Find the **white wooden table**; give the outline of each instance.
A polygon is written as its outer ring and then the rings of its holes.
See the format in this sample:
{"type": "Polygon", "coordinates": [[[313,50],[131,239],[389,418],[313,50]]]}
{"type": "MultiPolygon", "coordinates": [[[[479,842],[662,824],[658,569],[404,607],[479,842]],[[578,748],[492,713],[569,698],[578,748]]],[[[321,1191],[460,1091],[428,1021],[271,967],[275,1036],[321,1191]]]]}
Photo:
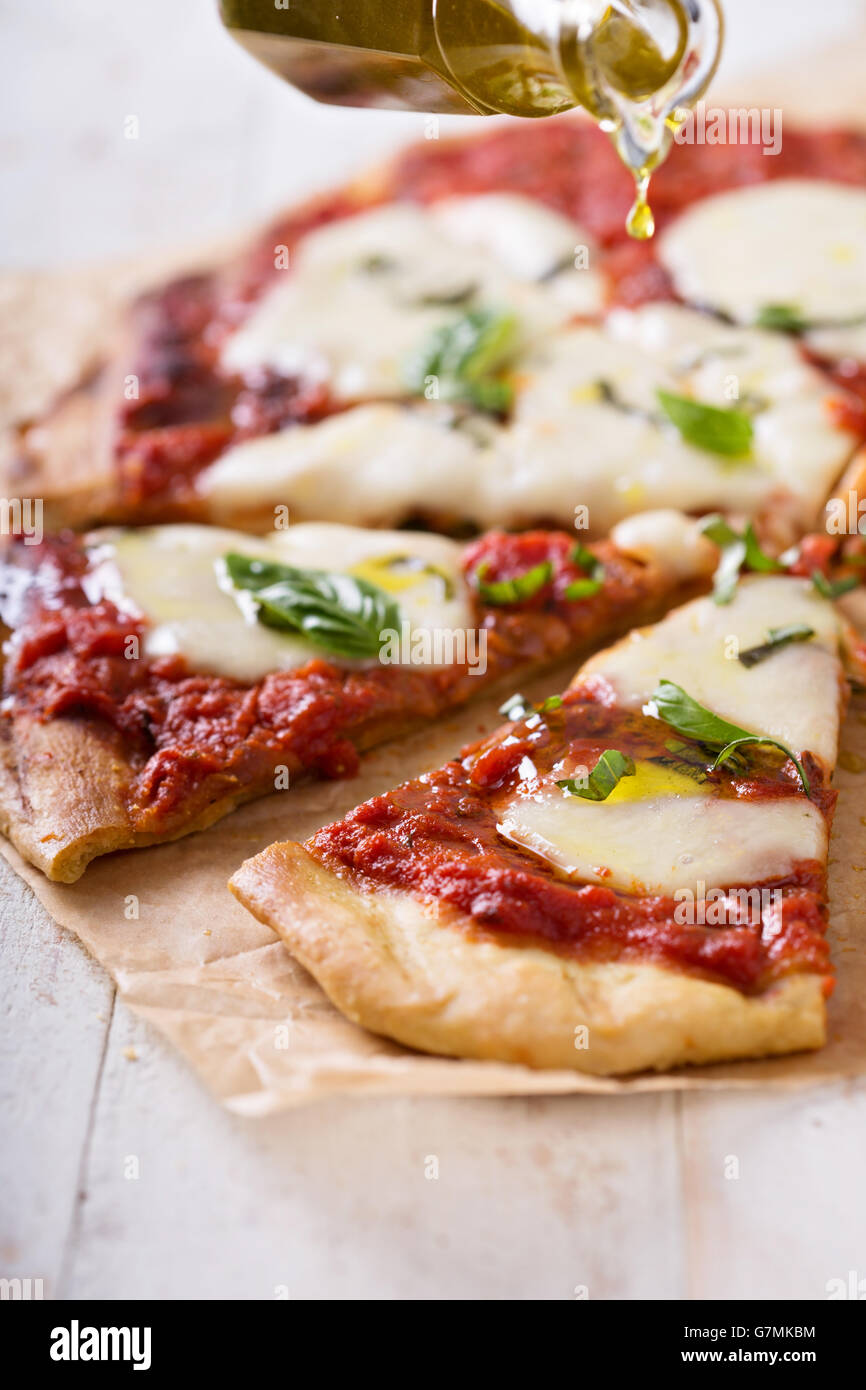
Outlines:
{"type": "MultiPolygon", "coordinates": [[[[825,1298],[828,1280],[866,1277],[866,1206],[863,1177],[866,1083],[799,1092],[596,1099],[335,1101],[266,1121],[241,1121],[218,1108],[169,1048],[115,1000],[113,985],[74,940],[57,929],[21,883],[0,863],[2,935],[3,1132],[0,1274],[43,1279],[52,1297],[511,1299],[632,1298],[825,1298]],[[439,1179],[424,1177],[429,1155],[439,1157],[439,1179]]],[[[31,6],[0,0],[4,37],[0,83],[5,111],[0,149],[4,213],[0,263],[38,267],[129,255],[227,232],[419,133],[419,119],[366,113],[356,119],[305,104],[245,58],[219,32],[210,0],[89,0],[86,14],[62,0],[31,6]],[[128,115],[139,117],[139,140],[123,137],[128,115]]],[[[729,71],[781,61],[838,31],[861,10],[861,0],[726,0],[731,31],[729,71]]]]}

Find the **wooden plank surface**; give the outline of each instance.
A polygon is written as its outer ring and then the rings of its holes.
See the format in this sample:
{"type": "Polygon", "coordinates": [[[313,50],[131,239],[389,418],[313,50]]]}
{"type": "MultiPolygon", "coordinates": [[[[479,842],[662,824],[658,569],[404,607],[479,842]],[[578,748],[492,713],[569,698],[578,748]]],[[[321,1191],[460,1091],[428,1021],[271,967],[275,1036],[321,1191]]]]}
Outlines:
{"type": "MultiPolygon", "coordinates": [[[[72,940],[60,933],[1,861],[3,1146],[0,1274],[44,1279],[46,1296],[525,1299],[826,1297],[828,1280],[866,1274],[866,1214],[861,1173],[866,1127],[866,1086],[860,1084],[789,1094],[496,1101],[339,1101],[253,1124],[220,1111],[164,1042],[114,1001],[110,983],[72,940]]],[[[0,257],[4,266],[52,266],[132,254],[226,233],[311,188],[333,180],[420,132],[419,118],[365,113],[357,121],[304,104],[236,52],[219,32],[211,0],[156,0],[120,7],[112,0],[90,0],[87,22],[63,0],[25,7],[5,0],[1,80],[9,116],[0,155],[5,215],[0,257]],[[126,116],[140,117],[138,141],[123,137],[126,116]]],[[[863,13],[860,1],[729,0],[729,73],[736,77],[832,38],[863,13]]]]}

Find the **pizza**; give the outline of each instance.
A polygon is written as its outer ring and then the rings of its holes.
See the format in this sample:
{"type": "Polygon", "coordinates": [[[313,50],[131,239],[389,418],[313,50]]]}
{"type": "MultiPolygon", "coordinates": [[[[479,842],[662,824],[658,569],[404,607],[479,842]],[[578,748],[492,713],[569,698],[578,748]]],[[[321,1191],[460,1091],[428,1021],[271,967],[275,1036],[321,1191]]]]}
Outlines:
{"type": "Polygon", "coordinates": [[[98,854],[165,841],[206,827],[247,799],[292,786],[305,777],[352,775],[361,751],[458,707],[496,682],[539,669],[660,612],[685,594],[706,587],[717,551],[693,521],[671,513],[630,519],[620,536],[588,547],[565,532],[486,533],[468,545],[433,533],[377,531],[326,523],[301,524],[261,537],[193,523],[60,534],[35,545],[19,542],[0,567],[0,619],[6,636],[0,733],[0,826],[22,855],[51,878],[71,883],[98,854]]]}
{"type": "Polygon", "coordinates": [[[725,605],[700,597],[588,660],[565,693],[531,707],[516,695],[504,727],[441,767],[362,805],[303,844],[277,843],[240,867],[229,885],[242,904],[274,930],[342,1012],[354,1022],[420,1051],[606,1074],[775,1054],[818,1047],[825,1041],[825,1002],[834,984],[825,933],[827,847],[836,794],[830,786],[847,686],[839,656],[849,641],[837,609],[804,578],[769,572],[745,577],[725,605]]]}
{"type": "Polygon", "coordinates": [[[512,124],[478,140],[424,142],[364,178],[291,211],[236,257],[157,287],[128,307],[111,353],[8,441],[4,503],[44,502],[45,537],[16,536],[0,556],[3,702],[0,720],[0,831],[51,880],[75,882],[95,857],[201,831],[243,802],[318,777],[351,777],[364,751],[501,688],[507,725],[441,768],[366,804],[302,845],[278,844],[238,870],[232,888],[250,910],[275,929],[347,1017],[419,1050],[610,1073],[819,1047],[832,977],[824,933],[827,845],[835,797],[831,784],[847,674],[866,678],[866,303],[866,136],[848,130],[790,131],[773,159],[756,146],[681,146],[654,176],[655,242],[633,243],[623,229],[634,189],[605,135],[578,119],[512,124]],[[620,639],[584,664],[568,691],[533,708],[513,692],[528,675],[620,639]]]}
{"type": "Polygon", "coordinates": [[[495,527],[571,526],[579,508],[582,526],[600,538],[623,517],[655,507],[748,513],[788,543],[821,524],[823,504],[866,438],[866,363],[863,247],[866,222],[866,136],[848,131],[786,131],[783,151],[770,159],[756,146],[682,146],[653,177],[658,234],[653,245],[633,243],[623,230],[632,184],[605,135],[581,120],[519,124],[467,142],[428,141],[364,179],[290,213],[238,258],[156,289],[131,307],[113,354],[48,412],[16,431],[5,495],[43,498],[50,527],[195,521],[262,532],[287,511],[291,520],[386,526],[420,523],[458,536],[495,527]]]}

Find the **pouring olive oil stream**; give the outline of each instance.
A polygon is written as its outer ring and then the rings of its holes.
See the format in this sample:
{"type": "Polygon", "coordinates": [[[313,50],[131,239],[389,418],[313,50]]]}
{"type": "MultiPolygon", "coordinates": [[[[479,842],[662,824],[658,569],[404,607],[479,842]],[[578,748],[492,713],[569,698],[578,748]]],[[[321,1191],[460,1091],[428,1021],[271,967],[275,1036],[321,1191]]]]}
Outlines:
{"type": "Polygon", "coordinates": [[[622,159],[634,176],[637,194],[626,224],[631,236],[645,240],[655,230],[647,193],[652,172],[666,156],[675,132],[711,81],[721,54],[723,22],[718,0],[400,0],[399,5],[376,0],[220,0],[221,18],[234,37],[258,59],[305,94],[329,104],[448,114],[507,115],[538,119],[583,106],[612,138],[622,159]]]}

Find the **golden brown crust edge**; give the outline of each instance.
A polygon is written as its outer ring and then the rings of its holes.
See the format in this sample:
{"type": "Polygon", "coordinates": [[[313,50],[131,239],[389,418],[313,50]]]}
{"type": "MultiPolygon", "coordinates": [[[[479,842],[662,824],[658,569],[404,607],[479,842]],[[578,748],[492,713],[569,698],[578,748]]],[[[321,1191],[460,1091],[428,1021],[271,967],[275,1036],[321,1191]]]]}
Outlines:
{"type": "Polygon", "coordinates": [[[365,1028],[424,1052],[608,1075],[781,1054],[823,1046],[825,1039],[824,979],[816,975],[794,974],[755,998],[734,989],[651,964],[579,961],[541,948],[514,947],[474,935],[471,921],[450,909],[439,910],[400,890],[362,891],[348,879],[326,869],[299,844],[277,843],[242,865],[228,884],[233,894],[259,920],[271,927],[344,1015],[365,1028]]]}
{"type": "Polygon", "coordinates": [[[69,883],[77,881],[93,858],[116,851],[163,843],[208,827],[245,801],[263,793],[261,785],[239,787],[191,810],[187,819],[163,833],[137,831],[130,813],[127,793],[135,774],[116,733],[87,719],[67,718],[41,722],[29,714],[16,715],[0,743],[0,829],[22,856],[54,881],[69,883]]]}

